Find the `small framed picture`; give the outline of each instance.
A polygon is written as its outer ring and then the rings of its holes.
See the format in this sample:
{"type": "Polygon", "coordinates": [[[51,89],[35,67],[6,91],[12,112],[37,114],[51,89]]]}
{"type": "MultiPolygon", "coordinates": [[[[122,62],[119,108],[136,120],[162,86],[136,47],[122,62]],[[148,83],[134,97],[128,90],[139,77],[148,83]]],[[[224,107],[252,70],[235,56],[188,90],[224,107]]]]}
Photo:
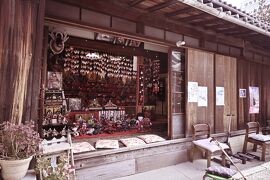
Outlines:
{"type": "Polygon", "coordinates": [[[114,36],[107,34],[100,33],[96,33],[96,40],[104,41],[109,42],[113,42],[115,38],[114,37],[114,36]]]}
{"type": "Polygon", "coordinates": [[[62,73],[60,72],[53,72],[49,71],[48,73],[47,82],[47,88],[50,90],[61,90],[62,88],[62,73]]]}
{"type": "Polygon", "coordinates": [[[68,106],[70,111],[77,110],[81,110],[81,99],[79,98],[69,98],[68,102],[68,106]]]}
{"type": "Polygon", "coordinates": [[[246,89],[239,89],[239,97],[242,98],[246,98],[246,89]]]}

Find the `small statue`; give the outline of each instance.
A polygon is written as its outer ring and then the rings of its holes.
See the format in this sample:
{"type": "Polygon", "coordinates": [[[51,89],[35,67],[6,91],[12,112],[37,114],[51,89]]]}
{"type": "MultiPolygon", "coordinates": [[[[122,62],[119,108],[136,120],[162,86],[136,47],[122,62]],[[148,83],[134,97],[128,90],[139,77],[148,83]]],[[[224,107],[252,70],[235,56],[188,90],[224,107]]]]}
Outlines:
{"type": "Polygon", "coordinates": [[[58,135],[58,131],[54,128],[52,131],[52,136],[56,137],[58,135]]]}
{"type": "Polygon", "coordinates": [[[88,130],[87,125],[85,122],[81,125],[83,126],[80,128],[80,133],[82,134],[86,134],[88,130]]]}
{"type": "Polygon", "coordinates": [[[74,126],[72,129],[72,133],[74,137],[76,137],[80,135],[78,131],[78,126],[74,126]]]}

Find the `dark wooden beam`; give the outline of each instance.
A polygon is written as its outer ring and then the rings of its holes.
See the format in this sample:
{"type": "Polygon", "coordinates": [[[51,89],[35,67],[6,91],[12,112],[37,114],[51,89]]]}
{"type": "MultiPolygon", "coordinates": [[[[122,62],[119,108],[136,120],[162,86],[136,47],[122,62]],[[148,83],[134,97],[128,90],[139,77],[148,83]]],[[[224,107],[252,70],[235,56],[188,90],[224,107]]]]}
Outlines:
{"type": "Polygon", "coordinates": [[[226,29],[230,28],[234,28],[237,26],[233,25],[230,25],[226,23],[221,23],[223,24],[218,24],[210,26],[208,26],[206,27],[216,30],[221,29],[224,28],[222,29],[226,28],[226,29]]]}
{"type": "Polygon", "coordinates": [[[238,30],[230,32],[226,32],[223,34],[230,35],[234,35],[232,36],[237,35],[245,34],[250,32],[250,30],[248,30],[236,31],[238,30]]]}
{"type": "Polygon", "coordinates": [[[248,33],[236,35],[233,36],[241,38],[242,36],[242,38],[247,37],[255,36],[260,35],[258,33],[254,32],[250,32],[248,33]]]}
{"type": "Polygon", "coordinates": [[[167,13],[164,15],[167,17],[171,17],[181,14],[187,13],[195,10],[193,9],[195,8],[187,7],[173,12],[167,13]]]}
{"type": "Polygon", "coordinates": [[[149,8],[148,9],[149,12],[152,12],[157,11],[161,9],[165,8],[179,1],[176,0],[168,0],[160,4],[158,4],[149,8]]]}
{"type": "Polygon", "coordinates": [[[135,6],[140,3],[144,1],[145,0],[135,0],[131,1],[128,3],[130,7],[131,5],[131,7],[135,6]]]}
{"type": "Polygon", "coordinates": [[[187,17],[177,19],[177,21],[184,22],[191,21],[195,20],[200,19],[206,16],[210,16],[209,15],[205,13],[200,13],[202,14],[192,15],[191,15],[187,17]]]}
{"type": "Polygon", "coordinates": [[[202,19],[201,21],[195,22],[191,22],[191,24],[198,26],[202,26],[206,27],[215,25],[220,24],[220,21],[214,18],[210,18],[212,19],[202,19]]]}
{"type": "MultiPolygon", "coordinates": [[[[235,32],[239,31],[237,32],[243,31],[243,28],[235,26],[231,26],[233,27],[224,27],[223,29],[215,30],[217,33],[231,32],[235,32]]],[[[245,28],[244,30],[246,30],[245,28]]]]}

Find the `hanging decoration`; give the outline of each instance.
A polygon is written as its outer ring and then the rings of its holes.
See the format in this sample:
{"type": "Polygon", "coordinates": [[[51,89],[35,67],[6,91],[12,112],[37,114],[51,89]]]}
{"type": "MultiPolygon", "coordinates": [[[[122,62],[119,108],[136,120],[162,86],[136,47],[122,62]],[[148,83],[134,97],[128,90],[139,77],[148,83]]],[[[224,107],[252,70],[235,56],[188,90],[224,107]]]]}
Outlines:
{"type": "Polygon", "coordinates": [[[65,42],[70,38],[67,35],[67,33],[53,31],[49,33],[49,34],[51,38],[49,45],[49,46],[51,50],[54,54],[59,54],[64,51],[65,46],[65,42]]]}
{"type": "Polygon", "coordinates": [[[118,56],[106,53],[81,49],[72,47],[70,47],[66,49],[64,67],[65,72],[70,72],[74,74],[79,74],[83,76],[91,76],[91,74],[95,74],[99,76],[103,79],[108,77],[111,78],[111,77],[122,78],[123,83],[128,79],[136,79],[136,73],[133,69],[133,59],[123,56],[118,56]]]}
{"type": "Polygon", "coordinates": [[[152,93],[157,94],[160,90],[160,84],[159,80],[160,80],[159,76],[160,72],[160,60],[156,60],[146,59],[144,60],[145,72],[145,83],[148,90],[147,91],[148,93],[152,93]]]}

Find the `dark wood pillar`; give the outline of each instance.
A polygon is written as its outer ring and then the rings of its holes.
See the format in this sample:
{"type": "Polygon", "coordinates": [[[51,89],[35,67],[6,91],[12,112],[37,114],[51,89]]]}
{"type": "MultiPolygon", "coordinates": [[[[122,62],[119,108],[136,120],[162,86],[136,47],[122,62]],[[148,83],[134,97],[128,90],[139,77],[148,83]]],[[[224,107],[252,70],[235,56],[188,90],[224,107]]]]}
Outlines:
{"type": "MultiPolygon", "coordinates": [[[[33,109],[31,106],[25,106],[29,102],[28,98],[31,93],[32,98],[36,98],[38,104],[38,95],[35,91],[38,81],[36,76],[38,70],[33,67],[37,67],[40,60],[41,50],[39,37],[42,37],[43,27],[45,0],[0,0],[0,7],[0,69],[0,121],[10,121],[16,123],[20,123],[24,120],[32,119],[32,117],[26,116],[31,108],[30,113],[33,109]]],[[[36,100],[32,99],[31,103],[36,100]]],[[[39,91],[39,86],[36,90],[39,91]]]]}

